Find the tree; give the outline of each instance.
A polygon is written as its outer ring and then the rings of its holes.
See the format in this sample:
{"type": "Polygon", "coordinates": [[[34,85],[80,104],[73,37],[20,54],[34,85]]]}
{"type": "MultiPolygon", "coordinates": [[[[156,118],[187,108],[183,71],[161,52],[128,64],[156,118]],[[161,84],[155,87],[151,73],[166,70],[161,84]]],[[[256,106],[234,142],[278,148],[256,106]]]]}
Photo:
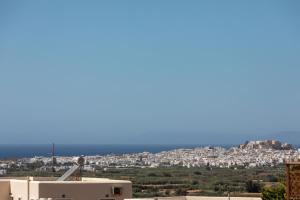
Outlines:
{"type": "Polygon", "coordinates": [[[284,200],[285,198],[285,189],[283,184],[280,184],[280,185],[269,187],[267,187],[263,188],[262,193],[262,200],[284,200]]]}
{"type": "Polygon", "coordinates": [[[192,185],[198,185],[199,183],[199,181],[197,180],[193,180],[192,183],[192,185]]]}
{"type": "Polygon", "coordinates": [[[206,165],[206,170],[211,170],[210,164],[209,161],[206,165]]]}
{"type": "Polygon", "coordinates": [[[201,175],[203,174],[199,171],[195,171],[194,174],[197,175],[201,175]]]}
{"type": "Polygon", "coordinates": [[[148,175],[148,176],[153,177],[157,177],[157,174],[153,172],[150,172],[148,175]]]}
{"type": "Polygon", "coordinates": [[[246,182],[246,190],[251,193],[257,193],[261,191],[261,186],[259,182],[257,181],[250,180],[246,182]]]}
{"type": "Polygon", "coordinates": [[[162,173],[164,177],[172,177],[172,174],[168,172],[164,172],[162,173]]]}
{"type": "Polygon", "coordinates": [[[187,190],[186,189],[178,188],[177,190],[176,188],[175,194],[178,196],[186,196],[187,194],[187,190]]]}
{"type": "Polygon", "coordinates": [[[166,196],[169,196],[170,194],[170,190],[166,190],[165,193],[166,196]]]}
{"type": "Polygon", "coordinates": [[[276,176],[272,175],[267,175],[267,177],[266,177],[268,182],[278,182],[278,178],[276,176]]]}

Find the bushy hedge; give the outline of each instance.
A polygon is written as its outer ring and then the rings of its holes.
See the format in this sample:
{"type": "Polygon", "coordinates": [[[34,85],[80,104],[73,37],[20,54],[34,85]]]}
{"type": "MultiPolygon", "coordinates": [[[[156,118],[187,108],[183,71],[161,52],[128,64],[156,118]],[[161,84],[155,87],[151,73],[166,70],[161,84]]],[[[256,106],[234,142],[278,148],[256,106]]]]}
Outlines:
{"type": "Polygon", "coordinates": [[[284,200],[285,198],[285,188],[283,184],[280,184],[280,185],[269,187],[267,187],[263,188],[262,193],[262,200],[284,200]]]}

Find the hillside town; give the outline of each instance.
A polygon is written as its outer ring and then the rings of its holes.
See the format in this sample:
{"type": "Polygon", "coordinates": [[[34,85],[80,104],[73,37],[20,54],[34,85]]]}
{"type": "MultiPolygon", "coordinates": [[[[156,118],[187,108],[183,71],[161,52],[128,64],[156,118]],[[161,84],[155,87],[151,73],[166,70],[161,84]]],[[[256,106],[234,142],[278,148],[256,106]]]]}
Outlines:
{"type": "MultiPolygon", "coordinates": [[[[178,166],[190,168],[203,166],[210,167],[230,168],[243,167],[247,168],[263,166],[275,166],[279,164],[283,164],[285,161],[298,160],[300,157],[300,149],[295,149],[289,144],[282,144],[281,142],[274,140],[268,140],[264,141],[248,141],[236,147],[227,148],[210,146],[191,149],[176,149],[169,151],[164,151],[157,153],[146,152],[129,154],[117,155],[110,154],[108,155],[103,155],[85,156],[85,161],[84,170],[89,171],[96,171],[97,169],[120,168],[152,168],[178,166]]],[[[78,157],[68,157],[60,156],[58,157],[41,157],[25,158],[14,160],[2,160],[0,163],[0,175],[5,175],[8,169],[15,167],[25,167],[31,164],[35,164],[37,171],[46,171],[50,169],[55,169],[55,171],[65,170],[74,165],[74,161],[78,157]]]]}

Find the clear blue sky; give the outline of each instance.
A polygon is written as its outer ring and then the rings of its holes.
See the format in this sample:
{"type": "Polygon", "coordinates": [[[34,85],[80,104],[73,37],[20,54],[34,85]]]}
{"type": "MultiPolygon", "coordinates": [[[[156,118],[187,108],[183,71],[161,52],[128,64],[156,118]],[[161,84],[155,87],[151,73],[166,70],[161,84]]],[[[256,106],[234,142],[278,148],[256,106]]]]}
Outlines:
{"type": "Polygon", "coordinates": [[[115,144],[150,143],[167,144],[239,143],[246,139],[254,139],[280,137],[290,142],[300,143],[300,1],[263,1],[259,0],[247,1],[173,1],[58,1],[0,1],[0,143],[96,143],[115,144]]]}

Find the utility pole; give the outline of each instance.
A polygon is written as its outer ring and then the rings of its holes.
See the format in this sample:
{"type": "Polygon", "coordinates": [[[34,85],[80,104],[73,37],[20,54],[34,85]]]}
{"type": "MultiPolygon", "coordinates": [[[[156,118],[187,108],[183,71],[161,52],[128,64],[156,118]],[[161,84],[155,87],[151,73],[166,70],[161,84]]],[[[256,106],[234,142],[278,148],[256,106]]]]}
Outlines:
{"type": "Polygon", "coordinates": [[[56,164],[55,151],[55,145],[56,144],[52,143],[52,172],[55,172],[55,168],[54,167],[56,164]]]}

